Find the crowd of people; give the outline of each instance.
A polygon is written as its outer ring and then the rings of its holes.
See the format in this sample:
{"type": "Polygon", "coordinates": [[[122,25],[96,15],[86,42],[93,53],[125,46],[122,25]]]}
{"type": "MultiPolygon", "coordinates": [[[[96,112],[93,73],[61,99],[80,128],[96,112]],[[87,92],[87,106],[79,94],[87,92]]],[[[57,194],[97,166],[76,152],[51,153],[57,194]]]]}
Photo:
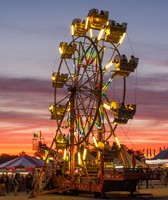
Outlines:
{"type": "Polygon", "coordinates": [[[0,195],[6,195],[10,194],[17,195],[19,194],[17,193],[22,191],[27,193],[28,194],[32,193],[34,190],[38,192],[42,192],[44,185],[44,180],[47,184],[45,186],[46,189],[49,189],[50,185],[49,186],[50,181],[45,180],[47,179],[50,180],[50,173],[44,173],[46,172],[41,173],[41,172],[38,168],[37,170],[30,172],[29,172],[26,174],[15,173],[15,174],[2,173],[0,176],[0,195]],[[38,185],[37,183],[38,181],[38,185]]]}

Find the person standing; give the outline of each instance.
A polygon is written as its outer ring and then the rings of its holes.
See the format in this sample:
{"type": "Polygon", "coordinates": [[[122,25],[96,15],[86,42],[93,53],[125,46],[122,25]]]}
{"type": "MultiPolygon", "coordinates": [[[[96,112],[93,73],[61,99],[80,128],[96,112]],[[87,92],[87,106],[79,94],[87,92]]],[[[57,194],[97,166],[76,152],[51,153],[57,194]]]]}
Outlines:
{"type": "Polygon", "coordinates": [[[9,194],[10,186],[10,181],[9,176],[10,175],[6,174],[5,179],[5,185],[6,193],[9,194]]]}
{"type": "Polygon", "coordinates": [[[19,185],[19,174],[16,173],[13,181],[14,191],[14,196],[16,196],[18,191],[19,185]]]}
{"type": "Polygon", "coordinates": [[[5,174],[3,173],[0,177],[0,195],[6,195],[5,182],[5,174]]]}
{"type": "Polygon", "coordinates": [[[10,192],[13,192],[14,190],[14,183],[13,185],[14,181],[14,176],[13,173],[10,177],[10,192]]]}
{"type": "Polygon", "coordinates": [[[26,187],[26,191],[28,194],[31,190],[32,192],[33,179],[33,175],[32,177],[31,173],[28,173],[25,178],[26,187]]]}

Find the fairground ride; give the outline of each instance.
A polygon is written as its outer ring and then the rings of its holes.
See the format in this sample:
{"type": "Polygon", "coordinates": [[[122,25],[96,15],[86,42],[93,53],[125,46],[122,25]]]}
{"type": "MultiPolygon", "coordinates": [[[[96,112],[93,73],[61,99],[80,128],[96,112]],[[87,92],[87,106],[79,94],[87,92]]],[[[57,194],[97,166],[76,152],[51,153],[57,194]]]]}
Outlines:
{"type": "Polygon", "coordinates": [[[54,157],[52,178],[53,182],[53,187],[58,191],[92,192],[99,197],[110,191],[126,191],[135,192],[138,181],[153,179],[151,172],[142,168],[138,171],[134,157],[130,164],[126,156],[124,147],[120,143],[116,135],[117,127],[127,124],[129,120],[132,120],[136,110],[136,104],[131,102],[130,93],[127,97],[127,82],[136,69],[138,64],[138,58],[131,54],[128,60],[124,53],[120,53],[119,48],[126,34],[127,27],[127,23],[120,24],[113,20],[108,19],[109,15],[109,11],[100,11],[96,9],[91,9],[88,14],[85,20],[78,19],[74,19],[71,25],[71,30],[72,40],[70,43],[66,42],[61,42],[59,48],[61,56],[60,61],[57,67],[57,71],[52,74],[52,84],[54,91],[54,103],[49,108],[51,115],[51,119],[56,121],[56,131],[49,151],[46,160],[50,157],[54,157]],[[118,169],[115,164],[116,157],[122,161],[122,168],[118,169]],[[54,148],[55,156],[50,153],[54,148]]]}

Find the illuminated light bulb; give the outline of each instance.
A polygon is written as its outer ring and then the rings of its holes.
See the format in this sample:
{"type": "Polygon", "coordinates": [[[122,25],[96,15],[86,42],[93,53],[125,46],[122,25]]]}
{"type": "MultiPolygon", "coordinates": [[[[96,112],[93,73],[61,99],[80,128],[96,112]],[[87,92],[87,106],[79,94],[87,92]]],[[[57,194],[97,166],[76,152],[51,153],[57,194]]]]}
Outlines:
{"type": "Polygon", "coordinates": [[[88,27],[89,17],[86,18],[85,29],[89,28],[88,27]]]}
{"type": "Polygon", "coordinates": [[[46,149],[45,151],[45,157],[44,155],[45,161],[47,159],[46,163],[49,163],[48,154],[49,153],[46,149]]]}
{"type": "Polygon", "coordinates": [[[116,101],[112,102],[110,107],[112,108],[110,109],[114,109],[114,110],[119,108],[118,102],[114,102],[116,101]]]}
{"type": "Polygon", "coordinates": [[[117,137],[114,137],[115,140],[118,147],[121,148],[121,146],[117,137]]]}
{"type": "Polygon", "coordinates": [[[60,46],[59,49],[60,54],[63,54],[62,49],[60,46]]]}
{"type": "Polygon", "coordinates": [[[66,149],[64,149],[63,158],[63,160],[66,160],[66,149]]]}
{"type": "Polygon", "coordinates": [[[53,111],[54,106],[52,105],[51,106],[50,105],[48,109],[50,110],[48,111],[53,111]]]}
{"type": "Polygon", "coordinates": [[[98,144],[96,139],[94,135],[93,137],[92,135],[94,143],[97,148],[98,146],[98,144]]]}
{"type": "Polygon", "coordinates": [[[109,25],[109,21],[107,21],[106,25],[108,26],[109,25]]]}
{"type": "Polygon", "coordinates": [[[107,109],[108,110],[112,109],[111,108],[111,106],[107,104],[103,103],[103,107],[107,109]]]}
{"type": "Polygon", "coordinates": [[[125,32],[119,41],[119,43],[120,45],[123,41],[125,37],[126,33],[125,32]]]}
{"type": "Polygon", "coordinates": [[[105,69],[107,69],[114,64],[113,63],[111,60],[110,62],[105,65],[105,69]]]}
{"type": "Polygon", "coordinates": [[[107,81],[109,82],[106,82],[102,89],[103,93],[105,91],[112,81],[114,79],[111,78],[107,81]]]}
{"type": "Polygon", "coordinates": [[[79,151],[78,153],[78,163],[80,166],[81,162],[81,156],[79,151]]]}
{"type": "Polygon", "coordinates": [[[73,37],[74,33],[74,27],[75,26],[71,25],[71,34],[73,37]]]}
{"type": "Polygon", "coordinates": [[[94,37],[93,36],[92,29],[89,30],[90,34],[90,38],[94,37]]]}
{"type": "Polygon", "coordinates": [[[55,75],[54,77],[53,75],[51,78],[52,81],[55,81],[56,79],[55,75]]]}
{"type": "Polygon", "coordinates": [[[87,159],[86,158],[87,150],[88,149],[84,148],[83,156],[83,160],[87,159]]]}
{"type": "Polygon", "coordinates": [[[98,40],[98,42],[101,38],[104,32],[104,29],[101,29],[97,38],[98,40]]]}

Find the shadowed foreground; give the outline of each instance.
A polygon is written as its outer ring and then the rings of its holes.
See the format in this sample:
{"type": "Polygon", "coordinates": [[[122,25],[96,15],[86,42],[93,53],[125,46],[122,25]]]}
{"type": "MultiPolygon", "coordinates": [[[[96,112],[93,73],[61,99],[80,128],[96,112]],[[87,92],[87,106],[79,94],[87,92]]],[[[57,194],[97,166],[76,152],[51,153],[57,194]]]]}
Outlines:
{"type": "MultiPolygon", "coordinates": [[[[30,198],[31,196],[31,195],[24,192],[20,192],[17,196],[14,196],[13,193],[9,194],[5,196],[0,196],[0,200],[24,200],[31,199],[48,200],[63,200],[61,199],[68,200],[73,200],[74,198],[74,196],[71,196],[59,194],[55,194],[41,195],[37,196],[34,198],[30,198]]],[[[137,190],[137,193],[149,193],[153,194],[153,200],[167,200],[168,198],[168,187],[164,187],[162,186],[160,187],[148,188],[137,190]]],[[[116,199],[140,199],[149,199],[149,197],[130,198],[126,198],[126,193],[125,193],[118,192],[113,195],[113,193],[111,193],[107,194],[107,199],[115,200],[116,199]]],[[[87,199],[87,200],[91,199],[95,199],[92,194],[87,194],[83,195],[75,196],[75,198],[77,200],[83,200],[87,199]]]]}

